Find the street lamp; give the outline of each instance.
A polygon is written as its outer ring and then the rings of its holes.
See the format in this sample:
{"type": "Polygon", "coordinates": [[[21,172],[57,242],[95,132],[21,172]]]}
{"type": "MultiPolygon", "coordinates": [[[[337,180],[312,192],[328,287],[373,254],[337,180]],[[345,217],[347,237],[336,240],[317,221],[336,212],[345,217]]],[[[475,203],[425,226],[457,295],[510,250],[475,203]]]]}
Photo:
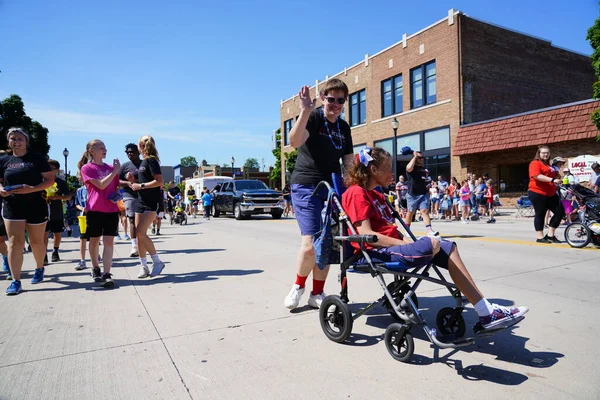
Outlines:
{"type": "Polygon", "coordinates": [[[235,174],[234,167],[235,159],[232,155],[231,161],[232,167],[232,177],[235,178],[235,174]]]}
{"type": "Polygon", "coordinates": [[[63,151],[63,155],[65,159],[65,165],[64,163],[65,173],[65,178],[68,178],[68,174],[67,159],[69,155],[69,152],[67,148],[66,147],[63,151]]]}
{"type": "Polygon", "coordinates": [[[396,117],[394,117],[391,123],[392,128],[394,132],[393,151],[393,168],[394,182],[396,182],[397,176],[397,131],[399,126],[399,122],[397,121],[396,117]]]}

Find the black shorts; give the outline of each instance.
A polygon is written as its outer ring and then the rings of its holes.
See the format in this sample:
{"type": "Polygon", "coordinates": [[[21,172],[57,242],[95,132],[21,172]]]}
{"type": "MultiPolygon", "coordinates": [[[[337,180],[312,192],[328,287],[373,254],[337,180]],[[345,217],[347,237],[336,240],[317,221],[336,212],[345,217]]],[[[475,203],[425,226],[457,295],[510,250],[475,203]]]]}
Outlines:
{"type": "Polygon", "coordinates": [[[87,227],[85,236],[88,238],[94,238],[104,236],[118,236],[119,212],[109,213],[90,211],[86,212],[86,219],[87,227]]]}
{"type": "Polygon", "coordinates": [[[169,213],[173,213],[174,211],[174,200],[170,199],[169,198],[167,205],[167,210],[169,213]]]}
{"type": "Polygon", "coordinates": [[[141,200],[136,204],[135,214],[141,214],[147,212],[153,212],[158,213],[159,211],[160,205],[160,201],[155,202],[151,203],[147,203],[141,200]]]}
{"type": "Polygon", "coordinates": [[[10,200],[3,199],[2,216],[4,220],[13,221],[24,221],[28,224],[35,225],[40,225],[44,223],[48,220],[48,204],[39,194],[34,196],[22,195],[17,195],[11,196],[10,200]]]}
{"type": "Polygon", "coordinates": [[[3,218],[0,218],[0,237],[4,237],[7,236],[7,233],[3,218]]]}
{"type": "Polygon", "coordinates": [[[64,230],[64,221],[62,220],[49,220],[46,226],[46,232],[58,233],[62,233],[64,230]]]}
{"type": "Polygon", "coordinates": [[[487,198],[483,197],[482,198],[477,200],[477,203],[481,206],[486,206],[487,202],[487,198]]]}

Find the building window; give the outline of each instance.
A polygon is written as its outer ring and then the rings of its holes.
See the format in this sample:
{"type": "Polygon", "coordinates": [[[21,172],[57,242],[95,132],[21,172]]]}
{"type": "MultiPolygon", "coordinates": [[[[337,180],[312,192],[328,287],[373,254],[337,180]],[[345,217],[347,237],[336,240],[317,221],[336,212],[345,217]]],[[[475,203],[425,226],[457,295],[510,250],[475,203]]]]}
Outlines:
{"type": "Polygon", "coordinates": [[[494,182],[495,186],[500,188],[500,192],[527,192],[529,181],[529,163],[520,163],[522,164],[499,165],[499,176],[500,182],[494,182]]]}
{"type": "Polygon", "coordinates": [[[364,143],[362,144],[354,145],[353,148],[353,152],[354,154],[358,154],[360,150],[366,147],[366,143],[364,143]]]}
{"type": "Polygon", "coordinates": [[[445,148],[450,148],[450,133],[449,128],[442,128],[425,132],[425,150],[433,150],[445,148]]]}
{"type": "Polygon", "coordinates": [[[289,134],[294,124],[294,119],[289,119],[284,122],[284,146],[289,146],[290,144],[289,134]]]}
{"type": "Polygon", "coordinates": [[[433,180],[437,180],[437,176],[441,176],[448,181],[450,178],[450,156],[449,152],[444,154],[435,155],[429,156],[425,156],[425,167],[428,171],[433,180]]]}
{"type": "Polygon", "coordinates": [[[366,90],[364,89],[350,95],[350,114],[351,126],[354,126],[362,124],[366,122],[366,90]]]}
{"type": "Polygon", "coordinates": [[[385,150],[391,154],[393,153],[393,138],[389,138],[391,139],[387,139],[374,142],[374,147],[378,147],[383,149],[385,150]]]}
{"type": "Polygon", "coordinates": [[[398,75],[389,79],[382,81],[382,117],[384,117],[402,112],[403,108],[402,102],[403,100],[403,90],[402,75],[398,75]]]}
{"type": "Polygon", "coordinates": [[[421,145],[420,140],[421,142],[420,134],[411,134],[413,135],[408,135],[397,137],[397,149],[399,154],[401,153],[401,149],[406,146],[411,148],[414,152],[415,151],[421,152],[421,145]]]}
{"type": "Polygon", "coordinates": [[[415,68],[410,71],[411,77],[411,109],[434,103],[436,102],[437,87],[436,80],[436,65],[435,61],[433,61],[415,68]]]}

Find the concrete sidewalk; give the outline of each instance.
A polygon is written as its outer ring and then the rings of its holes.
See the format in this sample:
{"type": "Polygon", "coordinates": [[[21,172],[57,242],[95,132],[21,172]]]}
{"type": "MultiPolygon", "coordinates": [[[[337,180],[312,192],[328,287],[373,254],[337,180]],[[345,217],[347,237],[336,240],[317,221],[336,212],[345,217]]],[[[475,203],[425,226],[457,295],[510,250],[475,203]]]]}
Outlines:
{"type": "MultiPolygon", "coordinates": [[[[505,217],[493,225],[482,223],[433,222],[443,235],[454,237],[466,262],[482,291],[494,302],[529,306],[531,311],[519,326],[459,351],[434,349],[418,326],[413,329],[416,351],[410,364],[394,362],[381,342],[386,327],[394,321],[385,310],[378,308],[354,322],[353,332],[347,344],[330,343],[320,328],[317,311],[304,306],[308,296],[304,296],[302,307],[292,312],[283,307],[283,299],[293,283],[299,235],[294,219],[255,218],[245,222],[223,217],[206,222],[190,219],[191,226],[165,226],[155,243],[167,265],[161,277],[137,280],[137,260],[128,258],[129,244],[118,243],[114,274],[117,285],[112,291],[99,288],[89,278],[89,271],[74,271],[79,240],[67,237],[63,245],[62,262],[47,267],[47,279],[40,285],[30,285],[28,276],[23,276],[24,293],[13,297],[0,296],[0,399],[190,399],[375,398],[390,399],[402,396],[458,399],[487,398],[599,399],[599,351],[594,336],[600,325],[593,316],[600,301],[600,251],[571,249],[567,246],[539,246],[533,243],[532,221],[505,217]]],[[[382,291],[370,275],[349,276],[351,307],[354,311],[381,296],[382,291]]],[[[438,309],[453,304],[446,290],[426,283],[419,288],[420,308],[432,326],[438,309]]],[[[334,268],[325,288],[329,294],[340,291],[334,268]]],[[[468,331],[477,318],[470,306],[465,313],[468,331]]],[[[25,270],[31,265],[31,254],[25,255],[25,270]]],[[[9,285],[8,281],[0,284],[2,292],[9,285]]],[[[415,231],[423,230],[422,224],[416,224],[415,231]]]]}

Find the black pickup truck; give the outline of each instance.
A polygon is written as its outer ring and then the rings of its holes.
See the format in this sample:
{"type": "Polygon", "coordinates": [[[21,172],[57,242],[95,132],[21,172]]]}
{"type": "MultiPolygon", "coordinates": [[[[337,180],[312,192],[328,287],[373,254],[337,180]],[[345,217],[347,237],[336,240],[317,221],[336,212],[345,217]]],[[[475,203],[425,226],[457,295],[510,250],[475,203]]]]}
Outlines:
{"type": "Polygon", "coordinates": [[[213,216],[218,218],[221,214],[228,213],[232,213],[237,220],[246,219],[252,215],[263,214],[269,214],[275,219],[281,218],[284,208],[283,196],[279,193],[268,188],[263,182],[256,180],[232,180],[234,181],[225,182],[215,188],[213,192],[214,199],[213,204],[213,216]]]}

